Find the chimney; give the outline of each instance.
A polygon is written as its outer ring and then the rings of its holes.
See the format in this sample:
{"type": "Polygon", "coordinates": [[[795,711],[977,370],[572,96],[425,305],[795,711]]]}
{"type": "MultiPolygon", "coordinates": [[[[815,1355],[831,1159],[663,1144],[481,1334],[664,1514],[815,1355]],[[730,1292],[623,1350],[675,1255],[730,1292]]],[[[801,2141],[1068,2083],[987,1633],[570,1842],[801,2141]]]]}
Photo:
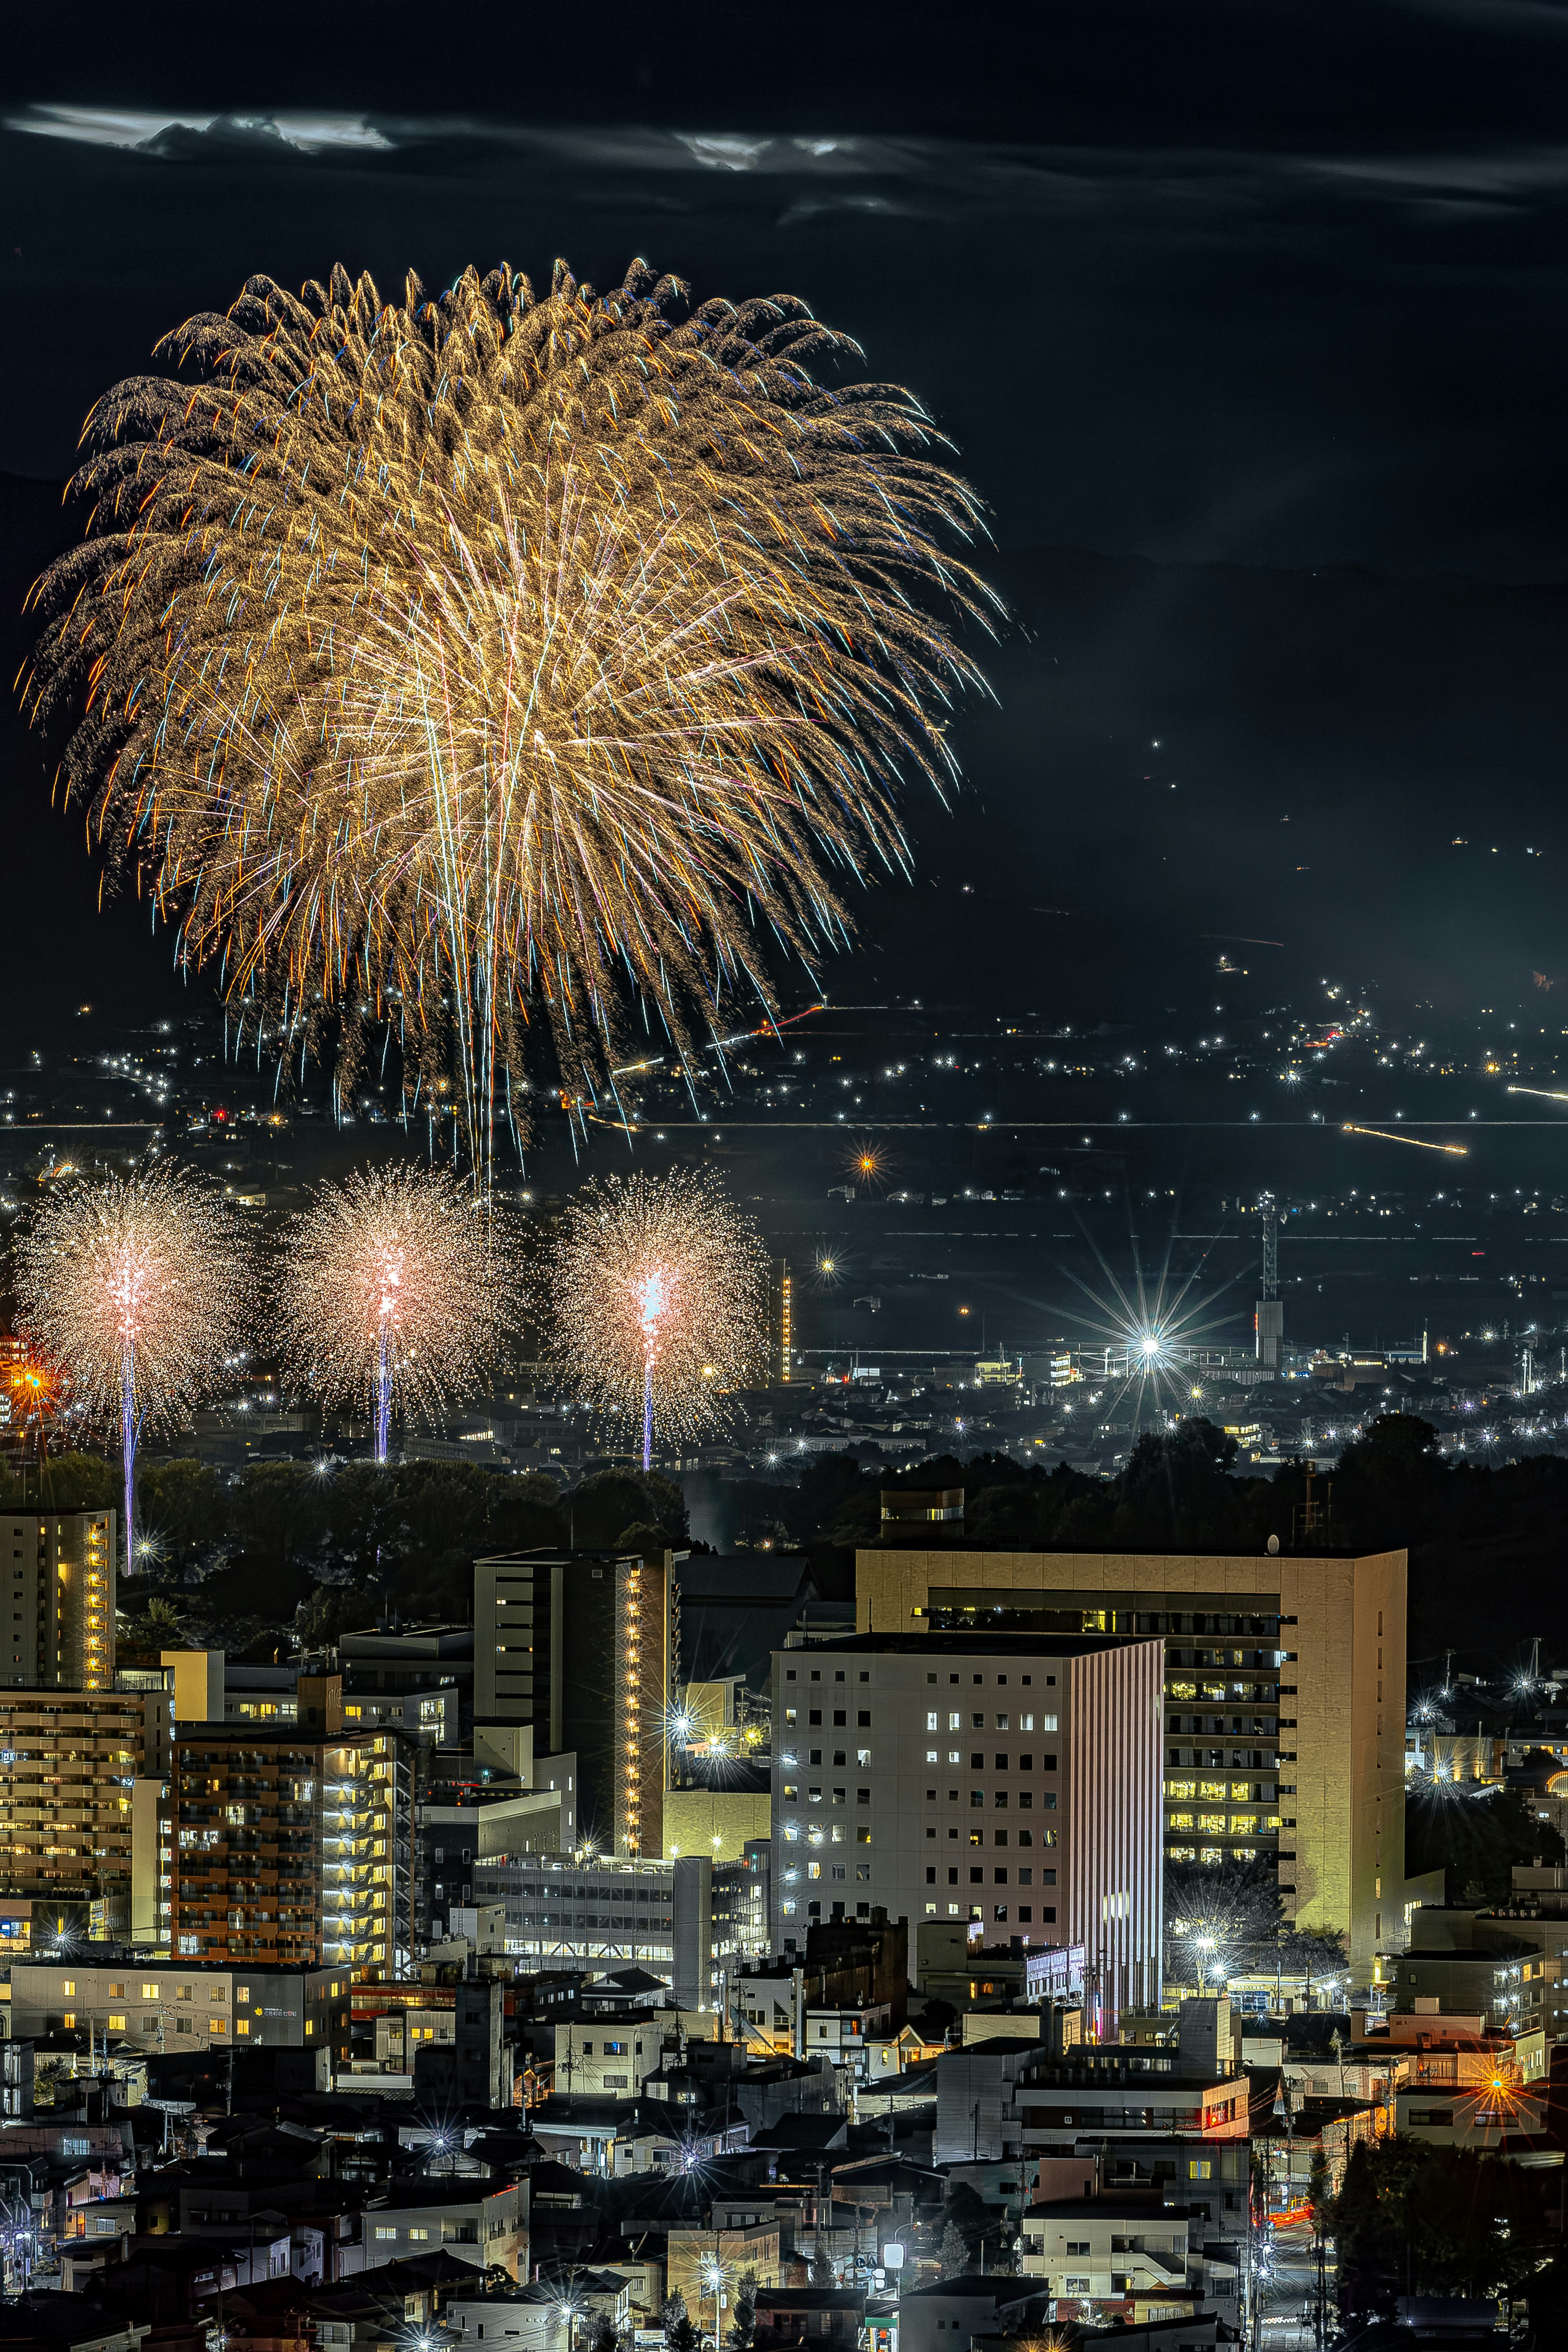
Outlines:
{"type": "Polygon", "coordinates": [[[341,1733],[343,1724],[342,1674],[300,1676],[297,1687],[297,1723],[300,1732],[321,1737],[331,1737],[341,1733]]]}

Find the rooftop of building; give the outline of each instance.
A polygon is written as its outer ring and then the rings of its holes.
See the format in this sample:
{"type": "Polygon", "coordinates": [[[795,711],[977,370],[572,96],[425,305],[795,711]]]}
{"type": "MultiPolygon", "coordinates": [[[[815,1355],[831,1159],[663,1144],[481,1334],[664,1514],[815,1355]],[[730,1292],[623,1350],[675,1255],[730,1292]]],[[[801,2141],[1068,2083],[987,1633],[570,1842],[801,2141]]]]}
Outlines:
{"type": "Polygon", "coordinates": [[[987,1654],[1006,1657],[1044,1657],[1067,1659],[1157,1640],[1159,1636],[1129,1634],[1068,1635],[1051,1633],[998,1633],[978,1628],[973,1632],[863,1633],[841,1636],[797,1636],[781,1656],[859,1654],[974,1656],[987,1654]]]}
{"type": "Polygon", "coordinates": [[[336,1642],[340,1659],[394,1655],[397,1654],[454,1659],[473,1657],[475,1631],[471,1624],[434,1622],[397,1627],[372,1626],[343,1633],[336,1642]]]}
{"type": "Polygon", "coordinates": [[[857,1551],[876,1558],[893,1553],[938,1554],[942,1553],[988,1554],[1003,1558],[1100,1559],[1138,1558],[1186,1562],[1244,1559],[1267,1570],[1284,1558],[1298,1563],[1315,1561],[1336,1562],[1350,1559],[1386,1557],[1384,1552],[1362,1554],[1350,1548],[1312,1547],[1310,1550],[1289,1544],[1282,1537],[1277,1553],[1205,1547],[1202,1551],[1152,1550],[1146,1546],[1099,1546],[1091,1552],[1073,1547],[1006,1547],[958,1534],[946,1535],[939,1525],[921,1528],[920,1542],[911,1542],[903,1531],[890,1540],[859,1544],[857,1551]]]}
{"type": "Polygon", "coordinates": [[[342,1745],[390,1736],[385,1727],[346,1724],[341,1730],[329,1732],[296,1723],[280,1724],[247,1719],[176,1722],[173,1735],[175,1746],[224,1743],[240,1747],[296,1748],[342,1745]]]}

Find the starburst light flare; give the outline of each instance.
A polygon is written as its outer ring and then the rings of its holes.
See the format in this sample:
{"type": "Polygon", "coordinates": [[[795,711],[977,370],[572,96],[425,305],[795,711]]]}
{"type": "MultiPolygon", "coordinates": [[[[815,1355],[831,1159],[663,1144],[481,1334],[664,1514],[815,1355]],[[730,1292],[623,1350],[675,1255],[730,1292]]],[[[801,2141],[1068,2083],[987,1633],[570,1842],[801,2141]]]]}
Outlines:
{"type": "Polygon", "coordinates": [[[324,1402],[363,1405],[374,1419],[376,1462],[387,1462],[395,1410],[436,1419],[460,1386],[499,1361],[521,1321],[522,1293],[513,1223],[500,1208],[482,1206],[451,1171],[397,1166],[353,1171],[345,1181],[321,1184],[310,1206],[291,1220],[276,1274],[277,1335],[286,1380],[324,1402]]]}
{"type": "Polygon", "coordinates": [[[141,1435],[148,1428],[174,1428],[221,1387],[225,1360],[246,1332],[253,1290],[253,1253],[233,1211],[210,1185],[188,1172],[165,1166],[98,1182],[71,1179],[54,1189],[30,1218],[16,1249],[18,1326],[34,1349],[68,1381],[72,1401],[89,1425],[119,1434],[122,1453],[126,1572],[135,1561],[134,1465],[141,1435]]]}
{"type": "Polygon", "coordinates": [[[218,961],[232,1004],[288,1052],[341,1014],[337,1098],[347,1098],[376,1021],[398,1029],[427,1105],[454,1076],[477,1171],[523,1090],[523,1030],[539,1014],[552,1044],[550,1080],[576,1118],[615,1090],[626,1002],[674,1041],[686,1071],[736,984],[771,1009],[763,958],[768,934],[810,961],[847,936],[841,882],[908,864],[893,802],[911,772],[942,787],[957,772],[943,731],[953,699],[979,673],[930,606],[938,601],[984,620],[997,602],[952,550],[981,526],[975,495],[938,461],[946,446],[910,394],[883,383],[822,384],[858,354],[791,296],[688,305],[685,286],[638,263],[603,296],[558,264],[547,297],[506,265],[433,296],[411,275],[398,302],[340,268],[297,297],[253,277],[227,315],[199,314],[157,347],[184,378],[132,377],[94,408],[75,488],[94,500],[88,541],[51,566],[36,592],[47,620],[23,694],[35,720],[72,715],[62,778],[111,855],[178,924],[186,969],[218,961]]]}
{"type": "Polygon", "coordinates": [[[717,1180],[704,1171],[678,1170],[658,1177],[640,1173],[589,1182],[567,1210],[543,1272],[549,1350],[558,1377],[605,1417],[641,1415],[642,1467],[651,1468],[655,1427],[672,1436],[694,1436],[723,1423],[725,1392],[762,1374],[767,1255],[753,1221],[733,1208],[717,1180]]]}

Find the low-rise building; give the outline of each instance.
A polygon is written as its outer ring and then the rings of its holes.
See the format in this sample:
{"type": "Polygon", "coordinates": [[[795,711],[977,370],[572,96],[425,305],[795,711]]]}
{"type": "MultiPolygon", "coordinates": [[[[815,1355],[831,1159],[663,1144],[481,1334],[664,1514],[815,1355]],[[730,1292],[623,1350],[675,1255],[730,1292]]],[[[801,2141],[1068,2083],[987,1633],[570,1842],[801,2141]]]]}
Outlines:
{"type": "Polygon", "coordinates": [[[351,1979],[347,1969],[205,1967],[186,1962],[79,1961],[66,1958],[14,1962],[10,1973],[10,2035],[25,2040],[59,2031],[89,2032],[103,2042],[127,2042],[139,2050],[170,2052],[248,2044],[321,2049],[347,2057],[350,2041],[351,1979]]]}
{"type": "Polygon", "coordinates": [[[363,2231],[367,2259],[378,2264],[439,2251],[482,2270],[500,2264],[515,2279],[527,2268],[527,2181],[495,2187],[487,2180],[422,2179],[392,2182],[383,2201],[366,2210],[363,2231]]]}

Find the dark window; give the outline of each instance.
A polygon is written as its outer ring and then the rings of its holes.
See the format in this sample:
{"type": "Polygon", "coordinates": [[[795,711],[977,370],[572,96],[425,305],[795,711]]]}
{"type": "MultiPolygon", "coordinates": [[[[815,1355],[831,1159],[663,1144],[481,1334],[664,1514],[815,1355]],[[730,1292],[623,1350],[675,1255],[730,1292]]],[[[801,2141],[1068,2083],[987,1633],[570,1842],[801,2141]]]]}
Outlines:
{"type": "Polygon", "coordinates": [[[836,1709],[833,1716],[833,1719],[835,1727],[847,1727],[847,1710],[836,1709]]]}
{"type": "Polygon", "coordinates": [[[994,1868],[994,1880],[996,1885],[1006,1885],[1008,1880],[1007,1868],[1001,1866],[994,1868]]]}
{"type": "Polygon", "coordinates": [[[1007,1755],[999,1753],[995,1755],[994,1763],[995,1769],[1000,1772],[1005,1772],[1009,1769],[1007,1755]]]}
{"type": "Polygon", "coordinates": [[[808,1711],[808,1723],[812,1725],[820,1726],[822,1722],[822,1709],[815,1708],[808,1711]]]}
{"type": "Polygon", "coordinates": [[[1041,1907],[1040,1916],[1042,1923],[1047,1924],[1055,1922],[1057,1915],[1055,1906],[1041,1907]]]}
{"type": "Polygon", "coordinates": [[[984,1803],[984,1798],[983,1790],[972,1790],[970,1801],[972,1808],[983,1808],[984,1803]]]}
{"type": "Polygon", "coordinates": [[[984,1770],[984,1753],[972,1751],[970,1764],[971,1770],[984,1770]]]}
{"type": "Polygon", "coordinates": [[[972,1867],[970,1873],[970,1883],[975,1885],[984,1884],[984,1871],[982,1867],[972,1867]]]}
{"type": "Polygon", "coordinates": [[[871,1727],[871,1716],[869,1711],[865,1709],[858,1711],[858,1727],[868,1728],[871,1727]]]}
{"type": "Polygon", "coordinates": [[[950,1867],[948,1873],[948,1885],[955,1886],[958,1883],[959,1874],[956,1867],[950,1867]]]}
{"type": "Polygon", "coordinates": [[[1044,1772],[1055,1773],[1058,1768],[1057,1763],[1057,1756],[1053,1753],[1042,1754],[1040,1764],[1040,1769],[1044,1772]]]}
{"type": "Polygon", "coordinates": [[[994,1795],[994,1804],[996,1809],[1006,1809],[1008,1805],[1008,1792],[1005,1790],[998,1789],[994,1795]]]}
{"type": "Polygon", "coordinates": [[[926,1883],[934,1885],[936,1882],[936,1866],[928,1866],[926,1872],[926,1883]]]}
{"type": "Polygon", "coordinates": [[[1022,1772],[1033,1771],[1033,1760],[1031,1756],[1027,1754],[1019,1754],[1017,1769],[1022,1772]]]}

